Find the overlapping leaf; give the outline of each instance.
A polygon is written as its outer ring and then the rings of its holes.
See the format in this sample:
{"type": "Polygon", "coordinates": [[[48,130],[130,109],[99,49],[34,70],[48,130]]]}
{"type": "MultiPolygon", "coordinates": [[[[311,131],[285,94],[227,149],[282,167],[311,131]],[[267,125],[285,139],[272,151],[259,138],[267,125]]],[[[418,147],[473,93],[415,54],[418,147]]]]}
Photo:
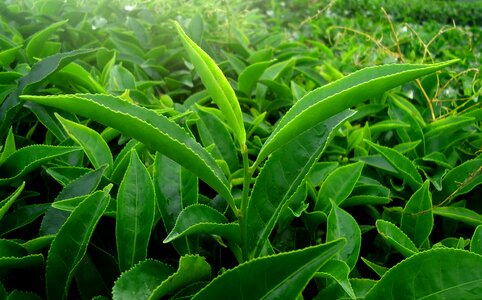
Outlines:
{"type": "Polygon", "coordinates": [[[211,300],[220,299],[225,299],[225,291],[231,291],[230,298],[234,300],[241,299],[296,299],[303,290],[315,272],[343,247],[345,240],[339,240],[295,251],[255,259],[240,265],[224,273],[216,278],[192,298],[194,300],[207,299],[211,300]]]}
{"type": "Polygon", "coordinates": [[[193,172],[217,191],[230,203],[233,208],[235,207],[226,179],[213,157],[179,126],[165,117],[149,110],[124,101],[116,97],[105,95],[84,95],[34,96],[22,96],[23,99],[66,110],[86,117],[114,128],[131,137],[164,154],[193,172]]]}
{"type": "Polygon", "coordinates": [[[107,206],[108,202],[108,194],[111,187],[107,187],[105,190],[95,192],[85,199],[72,213],[60,229],[55,238],[49,251],[47,262],[46,275],[46,281],[47,295],[49,299],[63,299],[67,298],[69,287],[77,266],[84,256],[95,227],[107,206]]]}
{"type": "Polygon", "coordinates": [[[239,145],[244,145],[246,141],[246,134],[245,130],[240,106],[234,91],[226,78],[214,61],[214,60],[189,38],[184,32],[179,24],[175,23],[177,30],[185,48],[189,55],[192,62],[200,76],[202,81],[213,100],[223,113],[234,134],[239,145]]]}
{"type": "Polygon", "coordinates": [[[272,152],[283,144],[294,138],[300,133],[314,126],[319,122],[337,113],[353,106],[368,98],[378,95],[384,91],[395,87],[403,83],[434,72],[454,63],[458,60],[451,61],[429,65],[387,65],[367,68],[351,74],[339,80],[333,82],[317,89],[307,94],[301,99],[285,114],[261,149],[257,159],[257,165],[263,160],[272,152]]]}
{"type": "Polygon", "coordinates": [[[334,130],[349,117],[354,113],[350,111],[346,111],[330,118],[298,136],[298,137],[274,152],[265,164],[259,175],[254,186],[249,202],[247,212],[247,238],[248,246],[253,257],[258,256],[265,243],[276,223],[283,207],[295,193],[325,148],[334,130]],[[289,161],[285,157],[292,157],[289,161]]]}
{"type": "Polygon", "coordinates": [[[477,254],[459,250],[440,248],[419,253],[403,261],[389,270],[369,292],[366,296],[365,300],[378,299],[430,299],[475,299],[482,294],[482,268],[476,267],[482,265],[482,256],[477,254]]]}

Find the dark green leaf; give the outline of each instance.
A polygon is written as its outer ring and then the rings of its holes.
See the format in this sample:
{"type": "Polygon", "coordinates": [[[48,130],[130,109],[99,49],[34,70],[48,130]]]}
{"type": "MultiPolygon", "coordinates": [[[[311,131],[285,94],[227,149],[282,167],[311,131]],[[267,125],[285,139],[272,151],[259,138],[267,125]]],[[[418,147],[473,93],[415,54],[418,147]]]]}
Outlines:
{"type": "Polygon", "coordinates": [[[346,111],[328,119],[302,134],[273,153],[265,164],[259,174],[253,189],[248,205],[247,216],[248,235],[247,239],[250,252],[253,257],[257,257],[262,249],[271,232],[276,224],[283,207],[290,199],[308,175],[311,168],[321,155],[336,128],[354,113],[350,111],[346,111]],[[292,157],[288,161],[286,157],[292,157]]]}
{"type": "Polygon", "coordinates": [[[298,297],[314,274],[334,255],[344,246],[345,242],[342,240],[337,240],[326,244],[305,248],[304,249],[255,259],[240,265],[224,273],[213,280],[209,284],[193,297],[193,300],[207,299],[211,300],[220,299],[225,299],[226,295],[226,291],[230,291],[230,299],[234,300],[241,299],[295,299],[298,297]]]}

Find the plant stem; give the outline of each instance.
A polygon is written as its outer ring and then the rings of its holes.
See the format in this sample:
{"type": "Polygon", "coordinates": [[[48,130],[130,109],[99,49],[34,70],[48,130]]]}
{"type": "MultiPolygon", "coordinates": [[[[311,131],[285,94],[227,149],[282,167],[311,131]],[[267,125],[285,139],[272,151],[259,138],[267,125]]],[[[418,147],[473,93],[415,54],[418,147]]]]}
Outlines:
{"type": "Polygon", "coordinates": [[[249,258],[248,250],[247,223],[246,217],[248,205],[248,200],[250,188],[250,183],[252,174],[249,167],[248,149],[245,143],[241,148],[241,152],[242,156],[244,173],[243,189],[241,203],[241,211],[239,219],[241,234],[241,243],[242,243],[241,247],[242,251],[243,261],[247,261],[249,258]]]}

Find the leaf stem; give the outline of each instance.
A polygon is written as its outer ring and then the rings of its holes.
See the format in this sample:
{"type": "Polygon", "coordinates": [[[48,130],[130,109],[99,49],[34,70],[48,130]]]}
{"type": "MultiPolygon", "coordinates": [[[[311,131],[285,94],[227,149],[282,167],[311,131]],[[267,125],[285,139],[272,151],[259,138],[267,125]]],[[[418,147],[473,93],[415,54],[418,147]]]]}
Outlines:
{"type": "Polygon", "coordinates": [[[251,170],[249,166],[248,149],[245,143],[241,147],[241,151],[243,164],[244,174],[243,189],[241,203],[241,211],[239,219],[240,224],[241,236],[241,243],[242,255],[243,261],[247,261],[249,259],[248,250],[247,223],[246,217],[249,197],[250,185],[252,174],[251,170]]]}

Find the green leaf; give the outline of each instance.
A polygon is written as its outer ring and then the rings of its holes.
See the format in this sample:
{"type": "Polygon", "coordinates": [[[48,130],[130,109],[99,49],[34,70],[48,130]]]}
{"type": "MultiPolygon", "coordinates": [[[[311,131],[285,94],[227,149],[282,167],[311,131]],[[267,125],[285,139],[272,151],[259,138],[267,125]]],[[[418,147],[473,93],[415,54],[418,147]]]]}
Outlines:
{"type": "Polygon", "coordinates": [[[89,168],[67,166],[61,166],[57,167],[53,167],[47,168],[44,170],[54,179],[64,187],[68,185],[73,181],[91,171],[93,170],[89,168]]]}
{"type": "Polygon", "coordinates": [[[320,210],[326,213],[330,211],[332,200],[336,205],[340,205],[351,193],[361,175],[362,170],[364,166],[364,162],[359,162],[344,166],[339,167],[330,173],[321,186],[317,198],[315,206],[315,210],[320,210]]]}
{"type": "Polygon", "coordinates": [[[482,255],[482,225],[478,225],[474,231],[473,235],[471,239],[470,246],[470,251],[478,254],[482,255]]]}
{"type": "Polygon", "coordinates": [[[227,129],[219,118],[208,110],[204,110],[201,106],[197,106],[197,112],[199,119],[197,122],[198,131],[202,142],[205,147],[214,144],[216,150],[212,151],[214,158],[225,160],[228,165],[231,172],[238,170],[239,166],[237,152],[232,138],[227,129]]]}
{"type": "Polygon", "coordinates": [[[75,276],[75,282],[80,294],[83,299],[91,299],[98,295],[109,295],[110,293],[111,287],[107,285],[102,277],[100,272],[94,261],[89,253],[86,253],[82,260],[78,265],[76,269],[75,276]]]}
{"type": "Polygon", "coordinates": [[[144,260],[147,255],[147,249],[154,220],[155,208],[155,195],[153,182],[146,168],[143,163],[139,158],[136,151],[132,149],[130,158],[130,162],[123,180],[120,185],[117,197],[116,230],[116,237],[119,267],[121,271],[129,269],[140,261],[144,260]]]}
{"type": "Polygon", "coordinates": [[[0,105],[0,120],[4,120],[0,124],[0,140],[3,140],[4,135],[12,123],[18,112],[21,108],[22,104],[19,100],[19,96],[26,90],[28,90],[47,79],[49,75],[54,73],[74,60],[92,53],[97,49],[79,49],[69,52],[56,54],[44,59],[32,66],[30,73],[29,73],[20,80],[16,90],[10,94],[6,100],[0,105]]]}
{"type": "Polygon", "coordinates": [[[477,299],[482,293],[482,268],[478,267],[482,265],[482,256],[466,251],[460,250],[439,248],[423,252],[416,254],[393,267],[383,276],[369,292],[366,296],[365,300],[378,299],[400,299],[401,296],[405,299],[477,299]]]}
{"type": "Polygon", "coordinates": [[[433,207],[433,214],[452,219],[457,220],[476,227],[482,224],[482,216],[472,210],[462,207],[449,206],[447,207],[433,207]]]}
{"type": "Polygon", "coordinates": [[[191,171],[221,194],[230,204],[233,209],[235,208],[234,200],[229,190],[227,180],[211,155],[202,147],[182,128],[167,118],[152,111],[129,103],[118,98],[106,95],[64,95],[62,96],[23,96],[22,98],[82,115],[105,125],[116,129],[124,134],[133,138],[162,153],[191,171]]]}
{"type": "Polygon", "coordinates": [[[152,293],[149,298],[151,300],[156,300],[171,294],[178,290],[193,283],[210,279],[211,275],[211,268],[210,266],[203,257],[196,255],[187,255],[180,258],[178,270],[162,282],[152,293]]]}
{"type": "Polygon", "coordinates": [[[2,219],[18,197],[22,192],[25,186],[25,182],[21,182],[23,183],[9,196],[7,198],[0,201],[0,220],[2,220],[2,219]]]}
{"type": "Polygon", "coordinates": [[[165,280],[175,272],[170,266],[155,260],[144,260],[122,274],[115,283],[112,290],[113,300],[128,300],[135,299],[139,300],[148,299],[155,289],[165,280]]]}
{"type": "MultiPolygon", "coordinates": [[[[198,178],[192,173],[167,157],[157,153],[155,159],[153,176],[157,200],[157,204],[165,230],[169,232],[174,228],[177,218],[183,209],[198,202],[198,178]]],[[[190,237],[186,237],[182,240],[173,241],[173,246],[182,254],[190,253],[197,248],[197,244],[195,240],[190,237]]]]}
{"type": "Polygon", "coordinates": [[[108,194],[111,186],[108,187],[102,191],[98,191],[92,194],[83,201],[72,213],[60,229],[51,245],[48,255],[46,271],[46,283],[47,295],[49,299],[64,299],[67,297],[69,288],[77,266],[84,256],[95,227],[107,206],[108,202],[108,194]]]}
{"type": "Polygon", "coordinates": [[[25,49],[26,54],[28,59],[31,64],[35,62],[36,58],[41,58],[50,55],[54,53],[45,53],[45,45],[52,34],[56,31],[62,26],[67,23],[67,20],[63,20],[52,24],[42,30],[35,33],[31,38],[25,49]]]}
{"type": "Polygon", "coordinates": [[[323,265],[317,274],[321,276],[334,279],[343,289],[347,293],[351,299],[356,299],[356,296],[351,285],[348,277],[350,272],[350,267],[343,261],[338,260],[334,259],[330,259],[325,265],[323,265]]]}
{"type": "Polygon", "coordinates": [[[398,175],[415,191],[419,189],[422,184],[422,179],[415,166],[408,158],[401,154],[397,151],[388,147],[383,146],[370,142],[372,141],[365,140],[365,142],[369,144],[373,148],[388,161],[391,166],[398,171],[398,175]]]}
{"type": "Polygon", "coordinates": [[[100,134],[84,125],[66,119],[57,114],[55,115],[62,125],[68,134],[76,143],[80,145],[94,167],[97,169],[105,164],[107,165],[106,176],[109,176],[111,172],[113,164],[113,158],[109,147],[100,134]]]}
{"type": "Polygon", "coordinates": [[[262,257],[247,262],[227,271],[216,278],[191,299],[195,300],[208,299],[212,300],[219,299],[225,299],[226,295],[226,291],[230,291],[230,299],[234,300],[241,299],[295,299],[298,297],[314,274],[334,255],[344,246],[345,242],[342,239],[328,243],[306,248],[300,250],[262,257]]]}
{"type": "Polygon", "coordinates": [[[433,224],[432,201],[431,202],[430,181],[426,181],[412,196],[406,204],[403,211],[400,228],[410,237],[416,246],[419,247],[424,243],[429,236],[432,230],[433,224]]]}
{"type": "Polygon", "coordinates": [[[241,73],[238,78],[238,87],[239,91],[243,93],[249,97],[253,92],[254,87],[255,87],[257,82],[263,73],[275,60],[270,61],[264,61],[255,63],[245,68],[241,73]]]}
{"type": "Polygon", "coordinates": [[[386,242],[392,246],[404,256],[409,257],[414,254],[418,252],[418,250],[414,243],[412,242],[408,236],[395,225],[387,221],[380,219],[376,220],[376,227],[379,233],[384,239],[386,242]]]}
{"type": "Polygon", "coordinates": [[[30,270],[45,266],[44,261],[44,256],[41,254],[30,254],[32,255],[27,255],[19,257],[15,257],[11,256],[7,257],[0,257],[0,277],[4,277],[6,272],[7,274],[11,270],[15,270],[19,269],[30,270]]]}
{"type": "Polygon", "coordinates": [[[421,146],[421,151],[418,152],[419,155],[425,152],[425,139],[422,128],[426,126],[423,118],[420,113],[413,104],[408,101],[402,97],[394,94],[390,94],[388,104],[388,114],[392,120],[398,120],[410,125],[406,128],[397,128],[396,130],[397,134],[402,142],[410,142],[420,140],[422,141],[421,146]]]}
{"type": "Polygon", "coordinates": [[[309,93],[301,99],[285,114],[261,149],[255,164],[258,165],[263,160],[272,152],[283,144],[294,138],[300,133],[314,126],[319,122],[335,114],[353,106],[371,97],[379,95],[384,91],[393,88],[406,82],[431,73],[457,62],[457,60],[429,65],[411,65],[407,64],[401,65],[393,64],[366,68],[351,74],[331,83],[321,87],[309,93]]]}
{"type": "MultiPolygon", "coordinates": [[[[75,198],[81,196],[86,196],[92,193],[96,189],[100,182],[105,168],[103,167],[85,174],[71,182],[62,190],[54,200],[54,202],[62,200],[75,198]]],[[[56,234],[67,218],[69,214],[51,207],[46,213],[41,223],[40,232],[41,235],[56,234]]]]}
{"type": "MultiPolygon", "coordinates": [[[[346,300],[351,299],[341,287],[337,282],[328,286],[321,291],[314,299],[315,300],[333,299],[342,300],[346,300]]],[[[353,278],[349,280],[349,281],[354,292],[356,296],[356,299],[364,299],[369,290],[375,285],[376,281],[374,280],[358,278],[353,278]]]]}
{"type": "Polygon", "coordinates": [[[380,266],[362,257],[361,256],[362,261],[371,269],[378,275],[381,277],[390,269],[385,267],[381,266],[380,266]]]}
{"type": "Polygon", "coordinates": [[[318,160],[336,128],[341,124],[349,117],[353,115],[353,111],[346,111],[335,116],[319,124],[311,129],[301,134],[296,138],[274,152],[266,162],[257,178],[250,198],[248,204],[246,219],[248,236],[247,238],[250,255],[257,257],[263,248],[264,245],[276,224],[284,206],[296,192],[308,175],[310,170],[318,160]],[[293,158],[287,161],[287,157],[293,158]]]}
{"type": "Polygon", "coordinates": [[[24,106],[32,111],[40,122],[48,129],[50,133],[54,135],[55,137],[61,141],[63,141],[68,138],[68,134],[65,131],[62,126],[56,118],[54,114],[54,110],[52,108],[44,107],[36,103],[30,102],[25,102],[24,106]]]}
{"type": "Polygon", "coordinates": [[[179,24],[175,21],[176,28],[185,48],[203,83],[213,100],[223,113],[234,134],[239,145],[244,145],[246,141],[246,135],[240,105],[234,91],[226,78],[213,59],[189,38],[184,32],[179,24]]]}
{"type": "Polygon", "coordinates": [[[5,216],[0,221],[0,237],[10,232],[29,224],[46,212],[50,205],[51,204],[35,204],[33,205],[26,205],[19,208],[11,212],[5,216]]]}
{"type": "Polygon", "coordinates": [[[26,249],[29,254],[36,253],[43,251],[45,248],[50,247],[51,244],[55,237],[55,235],[45,235],[47,236],[42,236],[29,240],[22,244],[22,246],[26,249]]]}
{"type": "Polygon", "coordinates": [[[25,175],[47,162],[53,159],[79,150],[80,149],[77,147],[57,146],[43,145],[34,145],[21,148],[7,158],[4,163],[0,165],[0,174],[7,177],[0,178],[0,186],[9,184],[21,178],[25,175]]]}
{"type": "Polygon", "coordinates": [[[346,263],[351,271],[354,268],[359,256],[361,244],[361,231],[355,219],[348,213],[339,207],[333,202],[330,214],[328,215],[327,222],[326,242],[327,242],[339,239],[340,238],[345,238],[347,242],[345,246],[336,254],[336,258],[346,263]]]}
{"type": "Polygon", "coordinates": [[[470,192],[473,188],[482,183],[482,159],[478,158],[476,159],[468,160],[450,170],[444,177],[442,181],[442,191],[434,193],[433,198],[435,204],[442,202],[449,197],[452,198],[470,192]]]}
{"type": "Polygon", "coordinates": [[[42,300],[42,298],[38,295],[34,293],[30,292],[15,290],[14,291],[10,293],[6,299],[7,300],[42,300]]]}
{"type": "Polygon", "coordinates": [[[236,243],[240,244],[240,240],[239,225],[235,223],[229,223],[225,216],[213,208],[202,204],[196,204],[189,206],[182,210],[178,217],[174,228],[164,240],[165,244],[186,235],[202,233],[218,235],[236,243]]]}
{"type": "Polygon", "coordinates": [[[0,165],[4,164],[3,163],[7,158],[9,156],[15,152],[16,152],[15,137],[12,130],[12,127],[11,127],[8,132],[8,134],[5,142],[2,149],[3,150],[0,156],[0,165]]]}

